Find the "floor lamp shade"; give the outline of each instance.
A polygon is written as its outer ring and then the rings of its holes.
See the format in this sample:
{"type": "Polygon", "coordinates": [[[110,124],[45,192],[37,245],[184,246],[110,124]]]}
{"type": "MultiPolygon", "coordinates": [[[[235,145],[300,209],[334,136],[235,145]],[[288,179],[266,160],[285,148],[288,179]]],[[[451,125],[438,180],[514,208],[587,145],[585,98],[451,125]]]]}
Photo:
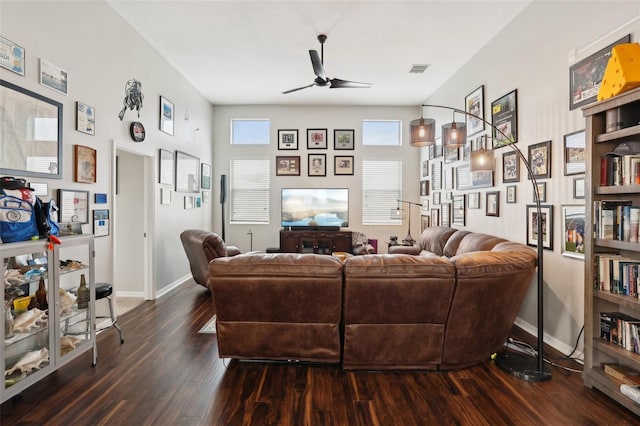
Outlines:
{"type": "Polygon", "coordinates": [[[442,139],[444,147],[461,147],[465,145],[466,141],[466,124],[463,122],[453,122],[442,125],[442,139]]]}
{"type": "Polygon", "coordinates": [[[435,144],[435,119],[427,119],[421,118],[410,121],[411,146],[416,147],[430,146],[435,144]]]}

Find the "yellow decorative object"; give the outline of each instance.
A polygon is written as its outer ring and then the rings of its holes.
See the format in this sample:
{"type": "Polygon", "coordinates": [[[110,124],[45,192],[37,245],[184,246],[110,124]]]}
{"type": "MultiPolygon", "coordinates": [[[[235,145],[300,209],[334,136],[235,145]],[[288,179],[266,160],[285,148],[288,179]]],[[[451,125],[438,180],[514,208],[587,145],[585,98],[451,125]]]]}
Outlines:
{"type": "Polygon", "coordinates": [[[600,88],[597,97],[598,101],[610,98],[640,86],[640,43],[628,43],[614,46],[606,68],[600,88]]]}

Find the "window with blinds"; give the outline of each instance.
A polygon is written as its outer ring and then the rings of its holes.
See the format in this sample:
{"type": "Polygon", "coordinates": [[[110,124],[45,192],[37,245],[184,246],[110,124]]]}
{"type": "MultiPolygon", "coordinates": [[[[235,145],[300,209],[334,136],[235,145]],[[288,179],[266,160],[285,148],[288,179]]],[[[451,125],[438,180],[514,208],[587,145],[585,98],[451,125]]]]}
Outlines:
{"type": "Polygon", "coordinates": [[[269,224],[269,208],[270,194],[269,187],[270,181],[269,160],[259,159],[232,159],[230,162],[230,182],[229,186],[230,190],[229,198],[230,202],[230,223],[252,223],[269,224]]]}
{"type": "Polygon", "coordinates": [[[402,219],[396,216],[392,217],[391,212],[396,209],[398,205],[397,200],[402,198],[402,160],[363,160],[362,171],[363,169],[363,180],[362,225],[401,225],[402,219]]]}

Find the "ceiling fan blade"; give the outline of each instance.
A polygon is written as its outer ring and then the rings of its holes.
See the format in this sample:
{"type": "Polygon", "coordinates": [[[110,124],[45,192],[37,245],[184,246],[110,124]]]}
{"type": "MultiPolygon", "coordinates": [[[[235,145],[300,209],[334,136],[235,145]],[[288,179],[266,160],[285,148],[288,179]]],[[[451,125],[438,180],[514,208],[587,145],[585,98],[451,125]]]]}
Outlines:
{"type": "Polygon", "coordinates": [[[323,80],[327,80],[324,69],[322,61],[319,54],[317,50],[309,50],[309,52],[314,72],[317,77],[323,80]]]}
{"type": "Polygon", "coordinates": [[[282,94],[286,94],[290,93],[304,89],[317,85],[314,83],[308,85],[296,88],[282,92],[282,94]]]}
{"type": "Polygon", "coordinates": [[[371,88],[371,83],[366,83],[350,81],[334,78],[329,80],[330,82],[330,88],[371,88]]]}

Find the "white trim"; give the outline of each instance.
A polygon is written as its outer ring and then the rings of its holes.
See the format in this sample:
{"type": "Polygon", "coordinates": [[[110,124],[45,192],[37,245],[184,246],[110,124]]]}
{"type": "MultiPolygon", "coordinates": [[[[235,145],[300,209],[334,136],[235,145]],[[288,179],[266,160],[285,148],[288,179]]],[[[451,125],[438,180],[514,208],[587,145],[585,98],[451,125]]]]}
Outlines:
{"type": "Polygon", "coordinates": [[[192,276],[191,274],[187,274],[164,287],[155,293],[156,297],[156,298],[160,298],[181,285],[192,280],[192,276]]]}
{"type": "MultiPolygon", "coordinates": [[[[564,354],[565,355],[569,354],[574,348],[552,336],[547,333],[544,333],[543,338],[545,343],[564,354]]],[[[538,333],[536,327],[518,317],[515,321],[515,325],[521,328],[528,333],[536,337],[538,333]]],[[[582,360],[584,357],[583,351],[576,349],[572,357],[578,358],[582,360]]]]}
{"type": "Polygon", "coordinates": [[[144,292],[138,291],[116,291],[116,301],[117,303],[117,298],[143,298],[144,296],[144,292]]]}

